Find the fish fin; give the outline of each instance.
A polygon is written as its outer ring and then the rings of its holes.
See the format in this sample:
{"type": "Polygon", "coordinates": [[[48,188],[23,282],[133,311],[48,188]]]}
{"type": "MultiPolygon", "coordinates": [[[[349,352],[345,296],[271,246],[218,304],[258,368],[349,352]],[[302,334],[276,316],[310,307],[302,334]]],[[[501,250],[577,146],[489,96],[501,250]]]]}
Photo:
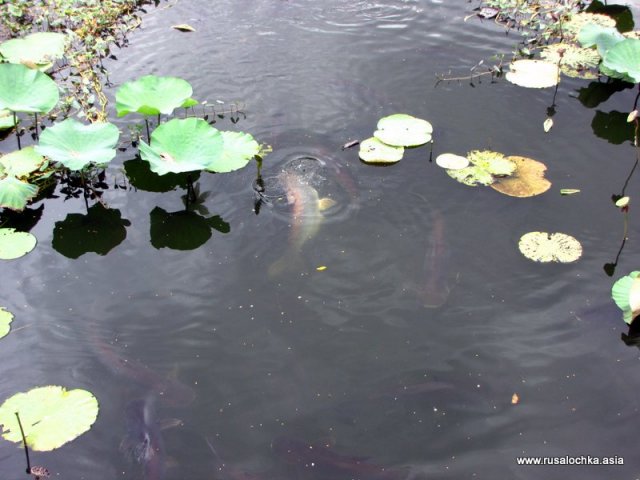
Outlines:
{"type": "Polygon", "coordinates": [[[177,427],[180,427],[184,425],[183,421],[179,419],[175,418],[168,418],[160,420],[159,425],[158,424],[160,431],[164,430],[177,427]]]}
{"type": "Polygon", "coordinates": [[[337,203],[334,199],[327,197],[325,197],[318,200],[318,208],[321,212],[329,209],[337,204],[337,203]]]}

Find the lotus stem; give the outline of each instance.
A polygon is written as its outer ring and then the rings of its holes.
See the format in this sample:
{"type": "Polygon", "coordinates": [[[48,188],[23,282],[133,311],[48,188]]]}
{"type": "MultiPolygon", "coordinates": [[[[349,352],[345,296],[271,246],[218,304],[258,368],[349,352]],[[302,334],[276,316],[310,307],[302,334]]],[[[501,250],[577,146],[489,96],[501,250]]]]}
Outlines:
{"type": "Polygon", "coordinates": [[[23,442],[25,453],[27,465],[26,473],[31,475],[31,468],[28,449],[26,439],[21,421],[18,412],[15,412],[16,417],[17,419],[21,434],[23,442]]]}
{"type": "Polygon", "coordinates": [[[36,141],[39,141],[38,121],[37,113],[38,112],[34,113],[35,131],[35,136],[36,141]]]}
{"type": "Polygon", "coordinates": [[[14,127],[16,131],[17,142],[18,144],[18,149],[21,150],[21,142],[19,133],[19,129],[17,121],[17,116],[15,111],[13,111],[13,115],[14,127]]]}
{"type": "Polygon", "coordinates": [[[161,115],[162,114],[158,113],[157,118],[157,125],[160,125],[161,119],[161,115]]]}
{"type": "Polygon", "coordinates": [[[150,133],[148,120],[145,116],[145,121],[147,136],[148,143],[150,144],[150,133]]]}

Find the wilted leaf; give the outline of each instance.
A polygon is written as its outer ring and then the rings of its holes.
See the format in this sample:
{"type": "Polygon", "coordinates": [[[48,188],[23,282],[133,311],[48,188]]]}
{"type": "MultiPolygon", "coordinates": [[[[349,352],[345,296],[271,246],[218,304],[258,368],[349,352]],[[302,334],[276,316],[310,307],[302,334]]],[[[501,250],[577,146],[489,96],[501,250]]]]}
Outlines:
{"type": "Polygon", "coordinates": [[[551,262],[569,263],[578,260],[582,254],[582,246],[575,238],[569,235],[561,233],[531,232],[522,236],[519,242],[519,249],[524,256],[531,260],[544,263],[551,262]]]}
{"type": "Polygon", "coordinates": [[[496,179],[491,185],[492,188],[504,194],[516,197],[529,197],[541,194],[545,192],[551,187],[551,183],[544,176],[547,167],[542,163],[536,160],[525,157],[515,156],[510,156],[506,158],[516,165],[516,171],[510,176],[496,179]]]}
{"type": "Polygon", "coordinates": [[[563,28],[563,34],[567,37],[576,37],[587,24],[593,24],[605,27],[615,27],[616,21],[607,15],[582,12],[573,15],[568,22],[564,23],[563,28]]]}
{"type": "Polygon", "coordinates": [[[180,24],[176,25],[173,25],[171,28],[184,32],[194,32],[196,31],[195,28],[187,24],[180,24]]]}
{"type": "Polygon", "coordinates": [[[502,154],[498,152],[488,151],[473,151],[468,154],[469,166],[458,170],[446,170],[448,175],[459,182],[469,186],[486,185],[490,185],[495,181],[495,177],[511,175],[515,171],[516,165],[502,154]]]}
{"type": "Polygon", "coordinates": [[[560,192],[561,195],[571,195],[575,194],[580,193],[581,190],[579,189],[561,189],[560,192]]]}
{"type": "Polygon", "coordinates": [[[506,79],[516,85],[528,88],[546,88],[556,86],[560,80],[559,69],[557,64],[552,63],[539,60],[517,60],[510,64],[510,71],[506,73],[506,79]]]}
{"type": "Polygon", "coordinates": [[[573,44],[565,43],[558,43],[545,46],[541,52],[541,58],[549,62],[560,66],[560,70],[566,75],[570,77],[589,79],[593,79],[597,78],[597,74],[595,70],[599,63],[601,58],[597,51],[590,48],[581,48],[573,44]]]}

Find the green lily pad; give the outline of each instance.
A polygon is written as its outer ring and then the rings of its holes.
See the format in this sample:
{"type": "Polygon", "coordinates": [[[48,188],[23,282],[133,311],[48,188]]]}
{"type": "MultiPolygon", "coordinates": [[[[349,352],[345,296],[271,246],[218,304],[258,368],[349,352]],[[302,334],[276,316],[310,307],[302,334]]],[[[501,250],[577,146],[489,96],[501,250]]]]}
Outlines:
{"type": "Polygon", "coordinates": [[[395,114],[381,118],[378,122],[377,129],[374,133],[375,138],[388,145],[398,147],[402,146],[406,147],[423,145],[431,140],[433,129],[432,125],[427,121],[405,114],[395,114]]]}
{"type": "Polygon", "coordinates": [[[118,118],[134,111],[144,115],[171,114],[175,108],[190,104],[192,92],[192,87],[187,81],[176,77],[161,77],[153,75],[146,75],[134,81],[124,83],[116,93],[116,109],[118,118]]]}
{"type": "Polygon", "coordinates": [[[3,130],[13,128],[15,125],[13,113],[7,109],[2,109],[0,112],[0,130],[3,130]]]}
{"type": "Polygon", "coordinates": [[[22,38],[11,39],[0,44],[0,53],[9,63],[23,64],[30,66],[32,65],[41,70],[45,70],[51,67],[54,61],[63,57],[67,41],[67,37],[65,34],[53,32],[37,32],[28,35],[22,38]]]}
{"type": "Polygon", "coordinates": [[[546,88],[556,86],[560,80],[559,69],[557,64],[539,60],[532,60],[527,59],[523,60],[518,60],[511,63],[509,72],[507,72],[505,78],[510,82],[522,87],[529,88],[546,88]]]}
{"type": "Polygon", "coordinates": [[[0,407],[0,423],[3,428],[3,437],[7,440],[17,443],[22,443],[22,437],[15,413],[19,413],[28,446],[34,451],[51,451],[76,438],[90,429],[97,417],[99,408],[97,400],[93,394],[85,390],[78,389],[68,390],[60,386],[45,386],[35,388],[27,392],[15,394],[4,402],[0,407]]]}
{"type": "Polygon", "coordinates": [[[601,59],[600,55],[594,50],[590,48],[581,48],[573,44],[563,43],[557,43],[544,47],[541,53],[541,58],[551,63],[560,64],[560,69],[565,75],[575,78],[596,79],[597,75],[594,69],[597,67],[601,59]]]}
{"type": "Polygon", "coordinates": [[[603,57],[610,48],[626,38],[614,27],[606,27],[594,24],[586,24],[580,31],[577,38],[580,44],[584,47],[589,47],[596,46],[599,55],[603,57]]]}
{"type": "Polygon", "coordinates": [[[10,329],[10,325],[14,317],[13,314],[2,307],[0,307],[0,338],[4,337],[9,333],[10,329]]]}
{"type": "Polygon", "coordinates": [[[40,136],[40,144],[35,147],[37,152],[46,156],[53,161],[58,162],[72,170],[80,170],[91,163],[102,164],[110,162],[116,156],[116,147],[119,136],[118,128],[110,123],[96,123],[85,125],[73,119],[68,119],[46,129],[40,136]]]}
{"type": "Polygon", "coordinates": [[[602,64],[604,74],[610,75],[604,71],[616,72],[622,76],[618,77],[632,82],[630,83],[640,83],[640,39],[626,39],[617,43],[609,49],[604,57],[602,64]]]}
{"type": "Polygon", "coordinates": [[[260,146],[251,134],[242,132],[222,131],[221,133],[223,140],[223,151],[221,156],[216,160],[208,165],[206,169],[213,172],[224,173],[237,170],[246,166],[249,161],[259,154],[260,150],[260,146]]]}
{"type": "Polygon", "coordinates": [[[396,163],[402,159],[404,152],[404,147],[399,147],[386,144],[374,136],[360,142],[359,156],[362,161],[366,163],[383,164],[396,163]]]}
{"type": "Polygon", "coordinates": [[[36,152],[33,146],[29,146],[17,151],[12,152],[6,155],[0,156],[0,165],[3,169],[4,174],[13,176],[19,178],[23,178],[27,177],[33,172],[41,168],[45,162],[45,158],[36,152]]]}
{"type": "Polygon", "coordinates": [[[149,162],[152,171],[159,175],[193,171],[205,169],[214,164],[222,157],[224,142],[222,134],[201,118],[188,118],[186,119],[174,119],[162,124],[152,132],[150,146],[140,140],[140,150],[141,158],[149,162]]]}
{"type": "Polygon", "coordinates": [[[0,207],[4,207],[16,211],[22,211],[26,206],[29,200],[33,199],[38,194],[38,187],[12,176],[8,176],[0,179],[0,207]]]}
{"type": "Polygon", "coordinates": [[[468,167],[470,162],[467,157],[462,156],[450,153],[444,153],[439,155],[436,159],[436,164],[442,168],[452,170],[458,170],[468,167]]]}
{"type": "Polygon", "coordinates": [[[37,70],[32,70],[23,65],[5,63],[0,65],[0,109],[8,109],[16,112],[39,113],[47,113],[53,109],[59,100],[59,92],[56,83],[48,76],[37,70]]]}
{"type": "Polygon", "coordinates": [[[469,186],[485,185],[489,185],[494,182],[496,177],[499,177],[511,175],[516,169],[516,165],[501,153],[490,151],[472,151],[467,155],[470,165],[462,169],[450,170],[446,170],[448,175],[459,182],[469,186]]]}
{"type": "Polygon", "coordinates": [[[561,233],[533,232],[529,232],[521,237],[519,244],[519,249],[524,256],[533,261],[545,263],[552,262],[569,263],[578,260],[582,254],[582,246],[575,238],[569,235],[561,233]]]}
{"type": "Polygon", "coordinates": [[[36,237],[27,232],[16,232],[14,228],[0,228],[0,259],[4,259],[7,260],[19,258],[32,250],[35,246],[37,242],[36,237]]]}
{"type": "Polygon", "coordinates": [[[640,271],[633,271],[628,275],[617,280],[612,287],[611,295],[615,303],[623,311],[623,318],[626,323],[630,325],[635,317],[640,313],[640,278],[640,271]]]}

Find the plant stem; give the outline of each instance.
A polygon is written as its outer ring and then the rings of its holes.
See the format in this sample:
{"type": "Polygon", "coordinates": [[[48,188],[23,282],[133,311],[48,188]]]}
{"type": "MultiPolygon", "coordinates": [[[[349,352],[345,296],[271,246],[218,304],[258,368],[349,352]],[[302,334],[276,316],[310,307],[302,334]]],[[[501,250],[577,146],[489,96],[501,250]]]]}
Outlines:
{"type": "Polygon", "coordinates": [[[20,430],[23,442],[27,464],[26,474],[31,474],[31,468],[28,449],[26,440],[24,432],[18,412],[15,412],[20,430]]]}
{"type": "Polygon", "coordinates": [[[148,143],[150,144],[150,133],[148,120],[145,116],[145,121],[147,136],[148,143]]]}
{"type": "Polygon", "coordinates": [[[161,118],[161,114],[159,113],[158,112],[157,119],[157,125],[160,125],[161,118]]]}
{"type": "Polygon", "coordinates": [[[36,141],[39,141],[38,121],[37,113],[34,113],[35,131],[36,141]]]}
{"type": "Polygon", "coordinates": [[[21,144],[19,132],[19,129],[17,121],[17,116],[15,111],[13,111],[14,129],[15,127],[17,140],[18,145],[18,149],[21,150],[21,144]]]}

